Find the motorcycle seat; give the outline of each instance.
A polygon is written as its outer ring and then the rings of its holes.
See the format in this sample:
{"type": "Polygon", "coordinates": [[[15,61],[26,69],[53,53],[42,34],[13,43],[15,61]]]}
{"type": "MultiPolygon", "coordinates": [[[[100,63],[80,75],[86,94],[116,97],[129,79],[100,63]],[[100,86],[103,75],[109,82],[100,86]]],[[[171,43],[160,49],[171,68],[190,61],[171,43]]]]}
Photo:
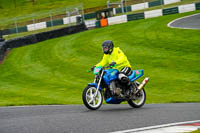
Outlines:
{"type": "Polygon", "coordinates": [[[144,70],[140,69],[142,70],[133,70],[131,75],[129,76],[128,76],[131,82],[136,80],[142,76],[144,75],[144,70]]]}

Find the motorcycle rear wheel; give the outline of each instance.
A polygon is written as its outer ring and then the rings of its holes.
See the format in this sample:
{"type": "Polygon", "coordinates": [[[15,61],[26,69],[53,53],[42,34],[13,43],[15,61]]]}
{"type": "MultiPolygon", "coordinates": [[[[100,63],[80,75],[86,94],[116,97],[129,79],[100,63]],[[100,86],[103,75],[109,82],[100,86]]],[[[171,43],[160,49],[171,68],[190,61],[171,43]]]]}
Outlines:
{"type": "Polygon", "coordinates": [[[102,95],[100,91],[95,88],[97,87],[91,86],[87,86],[84,90],[82,94],[82,99],[84,104],[87,108],[92,110],[96,110],[101,107],[103,100],[103,99],[102,95]],[[98,91],[97,94],[97,96],[95,97],[93,96],[97,93],[95,92],[98,91]]]}
{"type": "Polygon", "coordinates": [[[138,98],[134,100],[130,99],[128,102],[129,105],[134,108],[138,108],[142,107],[145,103],[146,99],[146,94],[144,89],[143,89],[139,92],[138,92],[140,96],[139,98],[138,96],[138,98]]]}

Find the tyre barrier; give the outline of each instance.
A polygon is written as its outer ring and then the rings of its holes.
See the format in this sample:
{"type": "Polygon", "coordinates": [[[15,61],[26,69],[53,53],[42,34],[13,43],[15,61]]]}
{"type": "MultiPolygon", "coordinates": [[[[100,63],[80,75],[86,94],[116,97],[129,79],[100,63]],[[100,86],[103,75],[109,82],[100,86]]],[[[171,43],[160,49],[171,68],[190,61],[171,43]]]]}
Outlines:
{"type": "Polygon", "coordinates": [[[0,38],[0,42],[2,42],[6,40],[4,38],[0,38]]]}
{"type": "Polygon", "coordinates": [[[0,62],[2,60],[6,52],[6,48],[7,50],[5,43],[6,42],[0,42],[0,62]]]}
{"type": "Polygon", "coordinates": [[[86,28],[85,24],[81,24],[79,25],[68,27],[63,28],[50,31],[44,32],[39,33],[22,37],[11,39],[6,41],[0,42],[0,61],[2,60],[8,48],[9,49],[15,48],[27,45],[36,43],[50,39],[59,37],[76,33],[81,32],[87,30],[87,26],[86,28]]]}

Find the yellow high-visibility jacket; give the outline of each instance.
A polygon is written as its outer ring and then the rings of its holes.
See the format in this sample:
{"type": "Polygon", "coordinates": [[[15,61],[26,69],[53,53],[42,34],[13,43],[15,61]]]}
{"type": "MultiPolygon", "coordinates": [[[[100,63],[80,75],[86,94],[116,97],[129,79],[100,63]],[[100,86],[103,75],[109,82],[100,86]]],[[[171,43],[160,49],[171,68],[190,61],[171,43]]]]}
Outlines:
{"type": "Polygon", "coordinates": [[[103,67],[108,65],[113,62],[116,62],[116,67],[114,67],[114,69],[118,69],[119,71],[124,67],[130,67],[131,69],[131,66],[125,54],[121,51],[119,47],[114,48],[116,47],[114,47],[113,52],[110,54],[104,54],[103,59],[97,64],[96,65],[97,67],[101,66],[103,67]]]}

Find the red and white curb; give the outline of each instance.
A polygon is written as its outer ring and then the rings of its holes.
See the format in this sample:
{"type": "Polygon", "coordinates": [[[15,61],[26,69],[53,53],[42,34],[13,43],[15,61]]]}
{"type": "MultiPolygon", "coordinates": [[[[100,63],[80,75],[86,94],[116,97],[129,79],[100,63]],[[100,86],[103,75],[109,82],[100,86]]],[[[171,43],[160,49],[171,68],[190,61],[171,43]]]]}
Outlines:
{"type": "Polygon", "coordinates": [[[182,133],[191,132],[199,129],[200,131],[200,120],[196,120],[194,121],[190,121],[174,123],[167,124],[154,126],[140,128],[127,130],[122,131],[110,132],[113,133],[182,133]]]}

